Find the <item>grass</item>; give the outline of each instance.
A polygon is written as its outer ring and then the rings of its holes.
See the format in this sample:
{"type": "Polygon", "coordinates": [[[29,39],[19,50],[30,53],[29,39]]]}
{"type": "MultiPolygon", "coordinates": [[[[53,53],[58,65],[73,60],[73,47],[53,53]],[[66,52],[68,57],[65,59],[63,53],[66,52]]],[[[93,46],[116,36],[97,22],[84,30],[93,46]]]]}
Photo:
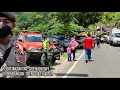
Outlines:
{"type": "Polygon", "coordinates": [[[63,53],[61,56],[61,60],[66,60],[67,58],[67,53],[63,53]]]}

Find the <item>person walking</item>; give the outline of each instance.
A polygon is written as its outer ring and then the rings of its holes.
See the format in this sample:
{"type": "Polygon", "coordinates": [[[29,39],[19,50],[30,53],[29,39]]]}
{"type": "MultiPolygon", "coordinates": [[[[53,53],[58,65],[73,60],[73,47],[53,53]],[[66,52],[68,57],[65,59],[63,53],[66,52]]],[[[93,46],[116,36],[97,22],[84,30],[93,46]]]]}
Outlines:
{"type": "Polygon", "coordinates": [[[71,58],[71,45],[69,43],[69,46],[67,48],[68,60],[68,62],[72,61],[71,58]]]}
{"type": "Polygon", "coordinates": [[[71,40],[70,44],[71,46],[71,51],[73,55],[73,59],[71,60],[75,61],[75,57],[76,49],[77,48],[79,44],[78,43],[75,39],[75,38],[72,37],[71,40]]]}
{"type": "Polygon", "coordinates": [[[91,60],[91,51],[92,53],[91,49],[95,50],[94,49],[94,45],[92,44],[94,44],[93,39],[92,39],[90,34],[88,33],[86,38],[84,39],[84,43],[85,55],[85,60],[87,64],[89,60],[90,62],[91,60]]]}
{"type": "Polygon", "coordinates": [[[100,41],[100,36],[98,36],[96,37],[97,47],[100,48],[100,44],[101,40],[100,41]]]}

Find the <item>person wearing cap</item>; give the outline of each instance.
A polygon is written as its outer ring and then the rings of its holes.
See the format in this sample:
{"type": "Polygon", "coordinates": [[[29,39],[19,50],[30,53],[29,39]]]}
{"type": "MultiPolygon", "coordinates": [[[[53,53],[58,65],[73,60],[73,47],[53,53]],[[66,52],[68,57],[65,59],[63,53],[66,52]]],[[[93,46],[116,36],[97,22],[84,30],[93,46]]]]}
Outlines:
{"type": "MultiPolygon", "coordinates": [[[[26,66],[25,56],[24,51],[22,47],[22,46],[17,43],[13,43],[12,39],[12,35],[13,35],[12,31],[16,26],[15,21],[16,23],[16,20],[14,14],[11,12],[0,12],[0,62],[1,68],[6,67],[21,67],[26,66]],[[8,57],[7,57],[5,62],[2,62],[5,60],[4,56],[5,52],[9,49],[11,49],[8,51],[11,51],[7,54],[9,54],[8,57]]],[[[10,76],[10,78],[13,77],[13,78],[16,77],[23,77],[21,76],[10,76]]],[[[2,77],[9,78],[9,76],[0,76],[2,77]]],[[[13,72],[15,71],[10,71],[13,72]]]]}
{"type": "Polygon", "coordinates": [[[94,44],[93,39],[92,39],[90,34],[88,33],[86,38],[84,39],[84,43],[85,55],[85,60],[87,64],[89,60],[90,62],[91,60],[91,49],[95,50],[94,49],[94,45],[92,44],[94,44]]]}
{"type": "Polygon", "coordinates": [[[71,47],[71,51],[73,55],[73,59],[71,60],[75,61],[75,56],[76,48],[77,48],[79,44],[78,43],[75,39],[76,38],[72,37],[70,43],[71,47]]]}

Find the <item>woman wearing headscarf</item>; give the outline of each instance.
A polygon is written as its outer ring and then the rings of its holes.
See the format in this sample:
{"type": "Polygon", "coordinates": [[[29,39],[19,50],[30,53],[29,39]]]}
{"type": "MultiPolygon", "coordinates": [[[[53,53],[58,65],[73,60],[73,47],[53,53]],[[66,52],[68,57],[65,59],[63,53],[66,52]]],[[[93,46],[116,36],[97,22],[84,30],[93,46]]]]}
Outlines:
{"type": "Polygon", "coordinates": [[[73,59],[71,60],[75,61],[75,55],[76,49],[78,45],[78,42],[75,40],[76,39],[72,37],[71,40],[70,44],[71,46],[71,51],[73,55],[73,59]]]}

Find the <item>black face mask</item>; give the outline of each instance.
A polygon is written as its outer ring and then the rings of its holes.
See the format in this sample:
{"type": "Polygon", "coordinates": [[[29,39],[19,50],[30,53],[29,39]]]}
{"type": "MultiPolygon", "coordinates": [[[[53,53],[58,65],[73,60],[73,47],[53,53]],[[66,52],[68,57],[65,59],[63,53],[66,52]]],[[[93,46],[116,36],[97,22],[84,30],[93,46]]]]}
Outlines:
{"type": "Polygon", "coordinates": [[[4,38],[8,36],[10,33],[12,36],[12,32],[10,27],[5,24],[1,22],[0,25],[0,38],[4,38]]]}

